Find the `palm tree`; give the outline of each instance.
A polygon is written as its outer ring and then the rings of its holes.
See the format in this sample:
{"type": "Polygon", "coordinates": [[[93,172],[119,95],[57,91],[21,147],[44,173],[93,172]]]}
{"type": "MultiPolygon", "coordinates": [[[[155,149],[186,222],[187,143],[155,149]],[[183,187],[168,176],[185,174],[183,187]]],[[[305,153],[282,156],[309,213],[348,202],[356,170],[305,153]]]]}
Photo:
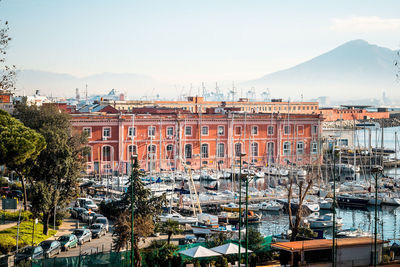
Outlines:
{"type": "Polygon", "coordinates": [[[160,226],[160,231],[167,234],[168,235],[167,244],[170,244],[170,242],[172,235],[174,235],[182,233],[183,231],[180,227],[179,223],[176,221],[169,219],[167,221],[162,223],[160,226]]]}

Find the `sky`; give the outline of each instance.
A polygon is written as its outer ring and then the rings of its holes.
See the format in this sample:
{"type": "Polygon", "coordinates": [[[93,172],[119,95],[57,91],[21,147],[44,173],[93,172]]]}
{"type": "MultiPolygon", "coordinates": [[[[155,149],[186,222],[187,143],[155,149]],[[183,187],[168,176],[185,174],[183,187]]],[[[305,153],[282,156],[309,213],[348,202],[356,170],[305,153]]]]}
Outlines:
{"type": "Polygon", "coordinates": [[[323,53],[350,40],[363,39],[371,43],[394,49],[400,49],[400,1],[339,0],[333,1],[310,0],[306,1],[284,1],[250,0],[246,1],[226,0],[159,0],[134,1],[130,0],[1,0],[0,5],[0,19],[9,21],[12,40],[8,53],[8,63],[17,65],[18,69],[30,69],[72,74],[80,77],[103,72],[144,74],[167,82],[193,82],[218,80],[243,81],[258,78],[269,73],[290,67],[323,53]]]}

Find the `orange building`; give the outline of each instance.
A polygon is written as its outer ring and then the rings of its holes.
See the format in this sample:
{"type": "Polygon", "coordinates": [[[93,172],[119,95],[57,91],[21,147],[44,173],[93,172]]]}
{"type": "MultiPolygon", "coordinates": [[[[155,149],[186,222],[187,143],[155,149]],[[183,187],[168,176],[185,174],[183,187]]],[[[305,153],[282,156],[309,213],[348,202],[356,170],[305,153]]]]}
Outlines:
{"type": "Polygon", "coordinates": [[[324,117],[325,121],[349,120],[356,120],[377,119],[385,119],[390,117],[389,111],[385,110],[383,111],[379,110],[376,112],[365,110],[370,106],[341,106],[344,107],[340,109],[334,108],[320,108],[319,113],[324,117]]]}
{"type": "Polygon", "coordinates": [[[84,131],[88,133],[91,152],[87,155],[88,167],[88,173],[104,173],[114,171],[126,173],[128,168],[131,154],[137,154],[142,168],[146,170],[165,170],[182,169],[184,164],[189,165],[194,169],[203,168],[229,168],[238,162],[238,156],[240,151],[247,153],[243,160],[256,166],[264,166],[268,163],[277,163],[282,164],[295,163],[300,165],[314,163],[320,160],[319,143],[321,131],[320,124],[322,117],[318,115],[295,114],[291,115],[275,114],[220,112],[216,113],[198,114],[179,112],[170,112],[166,109],[157,113],[150,114],[144,109],[139,109],[141,113],[135,113],[135,108],[132,113],[121,113],[117,114],[103,113],[71,114],[74,131],[84,131]]]}

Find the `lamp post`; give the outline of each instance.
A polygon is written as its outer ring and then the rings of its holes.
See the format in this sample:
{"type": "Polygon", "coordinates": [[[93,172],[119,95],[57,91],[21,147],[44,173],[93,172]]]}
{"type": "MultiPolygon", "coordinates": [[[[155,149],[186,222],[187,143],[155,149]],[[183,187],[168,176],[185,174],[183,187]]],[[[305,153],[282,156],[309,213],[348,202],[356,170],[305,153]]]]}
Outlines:
{"type": "Polygon", "coordinates": [[[135,164],[137,160],[137,155],[132,155],[131,158],[131,266],[133,267],[134,265],[134,174],[133,172],[134,168],[133,159],[135,159],[135,164]]]}
{"type": "Polygon", "coordinates": [[[245,213],[246,227],[246,245],[245,260],[246,258],[245,266],[248,267],[248,189],[249,177],[249,173],[246,178],[246,206],[245,210],[246,214],[245,213]]]}
{"type": "Polygon", "coordinates": [[[377,243],[377,218],[378,218],[377,214],[378,204],[377,206],[378,192],[378,174],[382,173],[383,171],[383,167],[381,166],[375,166],[371,169],[371,173],[373,173],[375,177],[375,201],[374,206],[375,208],[374,213],[375,211],[374,218],[375,216],[374,223],[374,266],[377,266],[378,262],[377,243]]]}
{"type": "Polygon", "coordinates": [[[245,156],[246,154],[240,151],[239,160],[239,181],[239,230],[239,267],[241,263],[241,226],[242,222],[241,201],[241,187],[242,181],[241,177],[242,171],[242,156],[245,156]]]}

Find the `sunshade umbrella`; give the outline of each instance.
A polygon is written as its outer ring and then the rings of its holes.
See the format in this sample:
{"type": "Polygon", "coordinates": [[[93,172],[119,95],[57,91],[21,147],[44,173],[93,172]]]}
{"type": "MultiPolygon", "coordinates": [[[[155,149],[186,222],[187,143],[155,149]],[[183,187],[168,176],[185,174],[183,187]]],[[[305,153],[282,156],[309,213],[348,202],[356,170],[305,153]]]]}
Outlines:
{"type": "MultiPolygon", "coordinates": [[[[231,243],[228,243],[226,244],[212,248],[211,249],[212,251],[220,253],[225,255],[234,254],[238,254],[239,252],[239,246],[235,244],[231,243]]],[[[246,249],[242,247],[241,248],[241,253],[245,253],[246,251],[246,249]]],[[[249,250],[248,250],[249,253],[253,251],[249,250]]]]}
{"type": "Polygon", "coordinates": [[[201,246],[197,246],[180,252],[179,253],[184,255],[187,256],[194,258],[210,257],[215,256],[221,256],[221,254],[217,252],[211,250],[201,246]]]}

